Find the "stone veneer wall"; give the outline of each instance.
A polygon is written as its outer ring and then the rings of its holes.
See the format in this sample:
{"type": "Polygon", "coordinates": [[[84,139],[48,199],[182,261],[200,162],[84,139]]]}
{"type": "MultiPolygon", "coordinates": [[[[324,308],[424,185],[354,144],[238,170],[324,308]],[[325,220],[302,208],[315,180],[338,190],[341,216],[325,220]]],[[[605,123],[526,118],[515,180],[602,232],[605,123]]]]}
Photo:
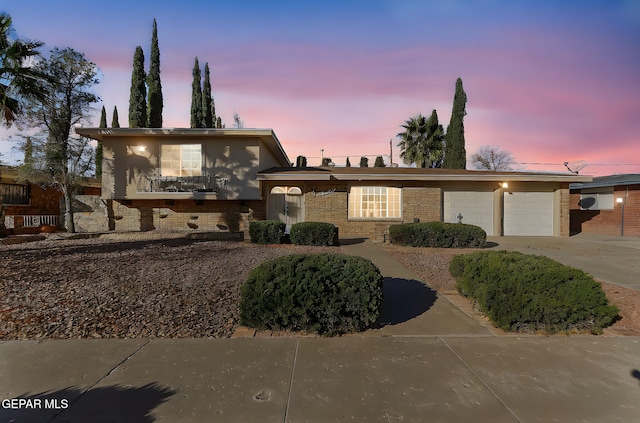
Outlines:
{"type": "Polygon", "coordinates": [[[163,230],[177,230],[192,231],[196,230],[217,231],[240,231],[248,233],[248,228],[251,221],[265,219],[265,210],[261,201],[211,200],[196,201],[192,200],[135,200],[123,201],[102,199],[97,196],[77,196],[76,211],[74,216],[77,232],[136,231],[163,230]]]}

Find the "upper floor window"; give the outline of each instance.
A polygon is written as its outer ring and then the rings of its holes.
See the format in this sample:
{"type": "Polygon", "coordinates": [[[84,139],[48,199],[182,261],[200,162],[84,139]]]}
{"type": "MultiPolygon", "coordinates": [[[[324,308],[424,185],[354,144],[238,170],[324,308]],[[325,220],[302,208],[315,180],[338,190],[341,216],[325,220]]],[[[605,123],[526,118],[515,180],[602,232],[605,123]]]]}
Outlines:
{"type": "Polygon", "coordinates": [[[348,213],[348,218],[369,218],[373,219],[388,218],[401,218],[401,189],[390,187],[375,187],[366,186],[362,187],[351,187],[349,192],[348,213]]]}
{"type": "Polygon", "coordinates": [[[614,192],[613,187],[607,187],[605,188],[583,189],[581,193],[580,206],[582,210],[609,210],[614,209],[614,192]]]}
{"type": "Polygon", "coordinates": [[[161,165],[161,176],[202,176],[202,149],[200,144],[162,144],[160,161],[161,165]]]}
{"type": "Polygon", "coordinates": [[[29,190],[29,185],[11,184],[4,184],[3,182],[0,186],[0,199],[4,204],[13,205],[29,205],[30,201],[29,190]]]}

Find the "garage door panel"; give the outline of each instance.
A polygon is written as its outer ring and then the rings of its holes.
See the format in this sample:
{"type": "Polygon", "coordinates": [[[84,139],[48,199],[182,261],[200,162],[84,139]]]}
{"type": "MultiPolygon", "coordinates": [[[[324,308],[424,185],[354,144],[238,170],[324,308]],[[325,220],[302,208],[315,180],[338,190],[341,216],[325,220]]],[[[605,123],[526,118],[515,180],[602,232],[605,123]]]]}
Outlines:
{"type": "Polygon", "coordinates": [[[553,236],[553,192],[514,192],[504,194],[504,235],[519,236],[553,236]]]}
{"type": "Polygon", "coordinates": [[[489,235],[493,235],[493,192],[489,191],[444,191],[443,196],[443,218],[444,222],[454,223],[458,222],[458,215],[462,215],[462,223],[480,226],[489,235]]]}

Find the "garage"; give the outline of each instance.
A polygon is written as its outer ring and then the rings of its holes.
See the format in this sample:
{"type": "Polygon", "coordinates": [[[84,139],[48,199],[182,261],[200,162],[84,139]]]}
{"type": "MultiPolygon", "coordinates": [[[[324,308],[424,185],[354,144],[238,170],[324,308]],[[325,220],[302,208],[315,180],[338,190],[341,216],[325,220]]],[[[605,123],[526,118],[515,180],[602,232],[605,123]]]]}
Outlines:
{"type": "Polygon", "coordinates": [[[459,221],[466,224],[470,224],[478,226],[485,230],[488,235],[494,235],[493,220],[493,191],[456,191],[450,190],[443,192],[443,218],[444,222],[455,223],[459,221]]]}
{"type": "Polygon", "coordinates": [[[553,236],[553,230],[554,226],[553,222],[554,198],[553,192],[504,192],[504,217],[503,224],[505,236],[553,236]]]}

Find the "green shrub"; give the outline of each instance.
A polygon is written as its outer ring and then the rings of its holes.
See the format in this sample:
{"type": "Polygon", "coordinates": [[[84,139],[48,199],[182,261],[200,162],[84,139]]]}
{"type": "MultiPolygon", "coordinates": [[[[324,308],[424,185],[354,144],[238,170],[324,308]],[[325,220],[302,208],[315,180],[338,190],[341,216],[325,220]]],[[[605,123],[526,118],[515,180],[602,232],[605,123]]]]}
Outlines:
{"type": "Polygon", "coordinates": [[[383,278],[375,265],[365,258],[335,254],[300,254],[281,257],[267,261],[254,268],[241,288],[241,299],[240,308],[242,324],[260,329],[283,329],[315,332],[326,335],[331,335],[363,330],[375,322],[379,315],[382,302],[382,286],[383,278]]]}
{"type": "Polygon", "coordinates": [[[619,310],[616,306],[610,306],[601,285],[583,271],[563,265],[549,258],[545,257],[505,251],[490,251],[455,256],[450,265],[450,273],[457,278],[457,287],[461,294],[474,298],[483,312],[499,327],[508,331],[535,331],[540,330],[551,333],[576,329],[581,330],[587,329],[594,333],[602,333],[602,328],[612,324],[618,316],[619,310]]]}
{"type": "Polygon", "coordinates": [[[417,247],[458,248],[481,248],[485,246],[486,242],[486,232],[481,228],[477,226],[459,223],[428,222],[422,223],[412,223],[393,225],[389,226],[389,234],[391,242],[402,245],[417,247]]]}
{"type": "Polygon", "coordinates": [[[281,241],[284,236],[286,225],[282,222],[275,220],[266,220],[262,221],[254,221],[250,223],[249,230],[250,238],[253,243],[264,244],[276,244],[281,243],[281,241]]]}
{"type": "Polygon", "coordinates": [[[337,227],[330,223],[316,222],[301,222],[292,225],[290,232],[290,239],[293,244],[301,245],[324,246],[338,245],[338,236],[337,227]]]}

